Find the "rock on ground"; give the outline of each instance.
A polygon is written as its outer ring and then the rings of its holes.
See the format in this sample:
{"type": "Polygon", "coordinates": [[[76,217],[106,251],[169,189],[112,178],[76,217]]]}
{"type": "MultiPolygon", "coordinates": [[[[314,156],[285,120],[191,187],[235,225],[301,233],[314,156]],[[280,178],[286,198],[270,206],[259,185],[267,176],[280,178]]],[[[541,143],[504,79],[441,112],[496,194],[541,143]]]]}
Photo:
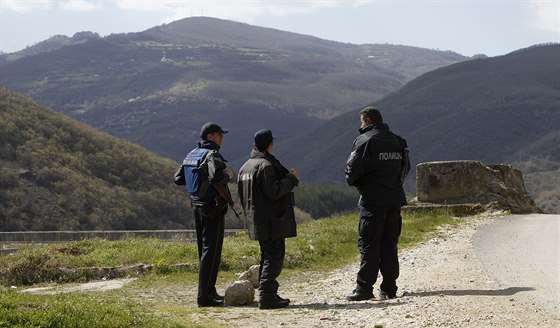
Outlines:
{"type": "Polygon", "coordinates": [[[250,281],[246,280],[239,280],[234,282],[226,289],[225,294],[224,304],[227,306],[236,306],[250,304],[254,301],[255,291],[250,281]]]}
{"type": "Polygon", "coordinates": [[[254,288],[258,288],[260,283],[259,282],[259,270],[260,266],[258,265],[254,265],[250,267],[248,271],[241,273],[238,280],[249,280],[254,288]]]}

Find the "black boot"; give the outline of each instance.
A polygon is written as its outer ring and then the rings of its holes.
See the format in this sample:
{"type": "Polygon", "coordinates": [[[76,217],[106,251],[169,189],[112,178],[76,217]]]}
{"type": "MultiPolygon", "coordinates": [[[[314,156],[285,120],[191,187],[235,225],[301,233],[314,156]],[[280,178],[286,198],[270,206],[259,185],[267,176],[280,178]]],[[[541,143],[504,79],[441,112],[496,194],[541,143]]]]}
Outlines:
{"type": "Polygon", "coordinates": [[[207,298],[209,299],[197,299],[198,307],[219,307],[224,306],[224,301],[222,300],[218,300],[211,298],[207,298]]]}
{"type": "Polygon", "coordinates": [[[264,294],[259,297],[259,301],[258,308],[261,309],[275,309],[287,307],[290,303],[290,299],[284,299],[275,294],[264,294]]]}
{"type": "Polygon", "coordinates": [[[211,293],[212,298],[216,299],[214,300],[222,301],[224,300],[224,296],[223,295],[219,295],[215,289],[214,289],[213,293],[211,293]]]}
{"type": "Polygon", "coordinates": [[[352,294],[347,296],[346,299],[349,301],[360,301],[369,300],[374,298],[374,296],[372,292],[369,292],[359,291],[355,289],[352,294]]]}
{"type": "Polygon", "coordinates": [[[397,297],[396,294],[397,293],[389,293],[382,290],[381,291],[379,296],[381,300],[394,299],[397,297]]]}
{"type": "Polygon", "coordinates": [[[276,295],[277,297],[280,301],[284,301],[290,303],[290,299],[288,298],[283,298],[278,295],[276,295]]]}

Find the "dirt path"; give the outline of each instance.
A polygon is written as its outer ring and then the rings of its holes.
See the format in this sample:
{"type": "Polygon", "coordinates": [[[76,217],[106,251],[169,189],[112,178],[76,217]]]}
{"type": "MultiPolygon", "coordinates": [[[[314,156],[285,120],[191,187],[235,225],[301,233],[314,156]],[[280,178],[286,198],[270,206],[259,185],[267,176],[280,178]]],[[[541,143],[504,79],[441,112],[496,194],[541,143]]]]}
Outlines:
{"type": "Polygon", "coordinates": [[[29,288],[21,290],[21,292],[28,293],[49,295],[53,295],[63,293],[83,292],[98,291],[107,291],[122,288],[126,284],[132,282],[138,278],[125,278],[123,279],[116,279],[101,281],[90,282],[81,284],[66,284],[56,285],[44,287],[37,287],[29,288]]]}
{"type": "Polygon", "coordinates": [[[386,301],[348,302],[345,297],[354,287],[357,263],[325,275],[309,273],[304,276],[281,280],[280,294],[292,300],[292,305],[285,309],[264,311],[256,309],[256,304],[244,307],[205,311],[195,314],[195,318],[206,320],[215,320],[233,327],[372,327],[379,325],[387,327],[560,327],[560,314],[542,309],[526,296],[532,288],[525,286],[501,285],[488,274],[475,256],[471,240],[478,226],[491,222],[495,218],[483,217],[471,221],[461,228],[442,231],[444,237],[434,239],[414,249],[401,252],[401,276],[398,281],[399,286],[398,299],[386,301]]]}

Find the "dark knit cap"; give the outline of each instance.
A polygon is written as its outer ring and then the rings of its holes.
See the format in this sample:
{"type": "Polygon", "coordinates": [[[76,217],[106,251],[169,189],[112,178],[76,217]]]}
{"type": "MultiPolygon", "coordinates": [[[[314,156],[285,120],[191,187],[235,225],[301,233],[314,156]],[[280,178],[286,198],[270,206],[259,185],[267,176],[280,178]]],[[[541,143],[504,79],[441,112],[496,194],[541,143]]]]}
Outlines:
{"type": "Polygon", "coordinates": [[[263,129],[255,133],[254,138],[255,143],[255,147],[260,151],[265,151],[268,147],[273,141],[273,136],[271,131],[267,129],[263,129]]]}

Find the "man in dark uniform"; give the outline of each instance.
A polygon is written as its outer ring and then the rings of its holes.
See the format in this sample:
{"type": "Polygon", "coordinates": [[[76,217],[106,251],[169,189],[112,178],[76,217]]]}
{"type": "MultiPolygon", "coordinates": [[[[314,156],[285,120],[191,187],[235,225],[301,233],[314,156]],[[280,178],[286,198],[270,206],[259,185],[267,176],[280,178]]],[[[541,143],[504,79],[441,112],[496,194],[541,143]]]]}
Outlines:
{"type": "Polygon", "coordinates": [[[200,135],[201,139],[198,144],[186,157],[181,166],[175,175],[175,183],[179,185],[186,185],[190,198],[197,236],[199,263],[199,281],[197,302],[199,307],[222,306],[224,297],[218,294],[215,287],[220,263],[224,234],[224,217],[228,207],[226,200],[222,199],[217,188],[227,188],[227,184],[233,176],[232,170],[226,167],[225,160],[219,152],[224,134],[228,132],[215,123],[209,122],[202,126],[200,135]]]}
{"type": "Polygon", "coordinates": [[[271,154],[273,145],[273,138],[271,130],[260,130],[254,136],[255,146],[251,153],[249,160],[241,167],[238,177],[238,191],[244,212],[249,223],[249,235],[251,239],[259,241],[261,256],[259,276],[259,309],[267,309],[282,308],[289,305],[290,300],[282,298],[277,294],[279,285],[277,279],[282,270],[285,253],[285,238],[296,236],[296,225],[293,204],[293,196],[292,191],[299,183],[299,173],[295,171],[289,171],[271,154]]]}
{"type": "Polygon", "coordinates": [[[361,257],[360,267],[357,276],[357,285],[352,294],[346,297],[351,301],[360,301],[374,298],[373,288],[380,270],[383,278],[380,288],[380,297],[383,299],[396,297],[397,288],[396,281],[399,275],[398,251],[397,246],[402,224],[402,219],[400,214],[401,206],[407,203],[402,185],[403,180],[408,172],[409,163],[407,145],[405,140],[390,131],[388,126],[384,124],[380,111],[374,107],[366,107],[360,113],[361,124],[360,135],[355,139],[345,170],[347,183],[357,188],[360,194],[359,207],[360,212],[358,245],[361,257]]]}

